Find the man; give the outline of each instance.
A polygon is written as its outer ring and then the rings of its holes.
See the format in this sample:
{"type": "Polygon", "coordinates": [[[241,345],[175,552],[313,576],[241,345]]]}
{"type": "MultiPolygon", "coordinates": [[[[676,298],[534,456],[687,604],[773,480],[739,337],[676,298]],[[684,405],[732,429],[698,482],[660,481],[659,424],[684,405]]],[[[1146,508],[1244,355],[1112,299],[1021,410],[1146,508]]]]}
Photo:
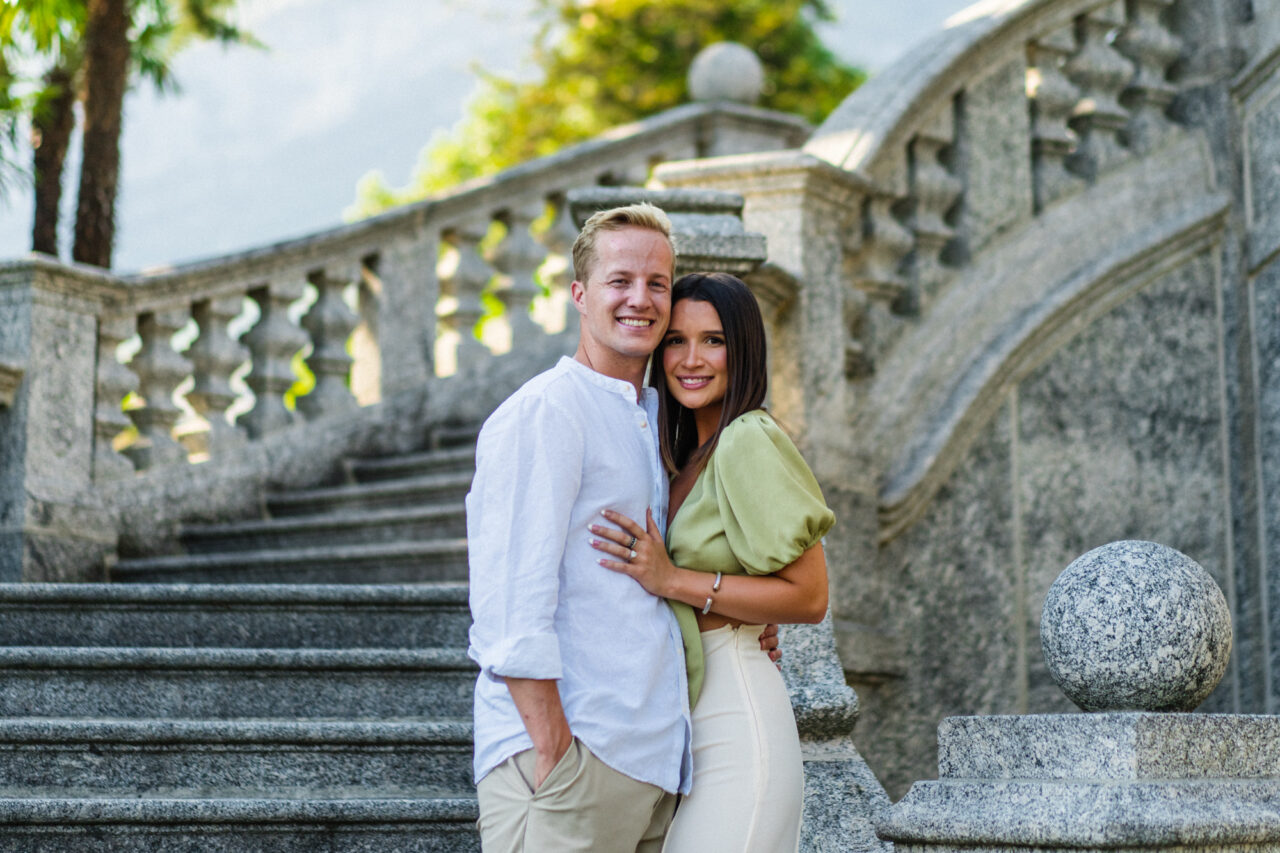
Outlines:
{"type": "Polygon", "coordinates": [[[469,653],[481,667],[475,691],[475,761],[482,844],[487,853],[567,851],[635,853],[659,850],[679,793],[687,793],[691,769],[689,708],[681,639],[672,610],[628,577],[599,567],[588,528],[606,507],[638,519],[648,510],[665,527],[668,482],[657,451],[657,393],[642,386],[646,364],[668,326],[674,262],[669,219],[653,205],[641,204],[601,212],[589,218],[573,247],[572,299],[582,318],[577,353],[524,385],[486,420],[477,445],[477,471],[467,502],[472,627],[469,653]]]}

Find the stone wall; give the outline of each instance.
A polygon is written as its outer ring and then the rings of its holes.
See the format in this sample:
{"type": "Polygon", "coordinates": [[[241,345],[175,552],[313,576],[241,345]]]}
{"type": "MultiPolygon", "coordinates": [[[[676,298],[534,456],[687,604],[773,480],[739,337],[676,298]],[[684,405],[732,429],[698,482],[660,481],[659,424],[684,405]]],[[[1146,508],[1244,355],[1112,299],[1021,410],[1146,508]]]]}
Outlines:
{"type": "MultiPolygon", "coordinates": [[[[1209,255],[1197,255],[1092,323],[1007,393],[1000,408],[919,521],[881,549],[874,572],[897,580],[883,606],[891,615],[888,630],[902,638],[907,665],[900,678],[856,684],[863,708],[858,739],[871,765],[897,796],[914,780],[933,776],[936,728],[940,717],[958,714],[1052,713],[1072,710],[1043,667],[1038,624],[1045,593],[1062,568],[1081,553],[1113,540],[1139,538],[1165,542],[1197,558],[1225,590],[1232,587],[1224,445],[1223,370],[1215,264],[1209,255]]],[[[1237,706],[1230,674],[1206,706],[1206,710],[1229,710],[1237,706]]]]}

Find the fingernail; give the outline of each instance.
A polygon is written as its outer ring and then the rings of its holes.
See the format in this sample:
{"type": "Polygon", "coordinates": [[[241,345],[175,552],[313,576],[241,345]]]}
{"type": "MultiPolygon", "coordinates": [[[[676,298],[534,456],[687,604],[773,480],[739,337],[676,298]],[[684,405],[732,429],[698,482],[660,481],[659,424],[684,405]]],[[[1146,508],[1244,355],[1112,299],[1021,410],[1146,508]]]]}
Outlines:
{"type": "Polygon", "coordinates": [[[597,532],[597,534],[600,530],[599,526],[594,524],[589,526],[589,529],[593,532],[597,532]]]}

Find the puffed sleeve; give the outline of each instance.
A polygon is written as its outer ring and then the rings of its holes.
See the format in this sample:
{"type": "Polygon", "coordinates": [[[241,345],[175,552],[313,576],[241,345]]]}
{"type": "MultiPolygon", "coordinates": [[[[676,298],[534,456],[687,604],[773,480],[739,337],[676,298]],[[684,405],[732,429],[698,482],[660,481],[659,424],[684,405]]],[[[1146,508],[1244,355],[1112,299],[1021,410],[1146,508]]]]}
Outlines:
{"type": "Polygon", "coordinates": [[[722,433],[713,455],[715,495],[729,547],[748,574],[770,574],[790,564],[828,532],[835,520],[812,473],[792,441],[770,416],[762,412],[751,412],[737,418],[722,433]]]}

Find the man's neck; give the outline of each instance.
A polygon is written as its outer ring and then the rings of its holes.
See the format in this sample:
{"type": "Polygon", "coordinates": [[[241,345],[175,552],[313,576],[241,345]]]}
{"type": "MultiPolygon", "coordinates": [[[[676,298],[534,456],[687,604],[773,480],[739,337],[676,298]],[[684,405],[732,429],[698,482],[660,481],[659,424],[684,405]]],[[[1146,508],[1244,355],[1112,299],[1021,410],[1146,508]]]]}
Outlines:
{"type": "Polygon", "coordinates": [[[635,388],[637,402],[640,398],[644,374],[649,359],[638,360],[624,357],[612,352],[588,347],[585,342],[580,342],[573,359],[603,375],[628,382],[635,388]]]}

